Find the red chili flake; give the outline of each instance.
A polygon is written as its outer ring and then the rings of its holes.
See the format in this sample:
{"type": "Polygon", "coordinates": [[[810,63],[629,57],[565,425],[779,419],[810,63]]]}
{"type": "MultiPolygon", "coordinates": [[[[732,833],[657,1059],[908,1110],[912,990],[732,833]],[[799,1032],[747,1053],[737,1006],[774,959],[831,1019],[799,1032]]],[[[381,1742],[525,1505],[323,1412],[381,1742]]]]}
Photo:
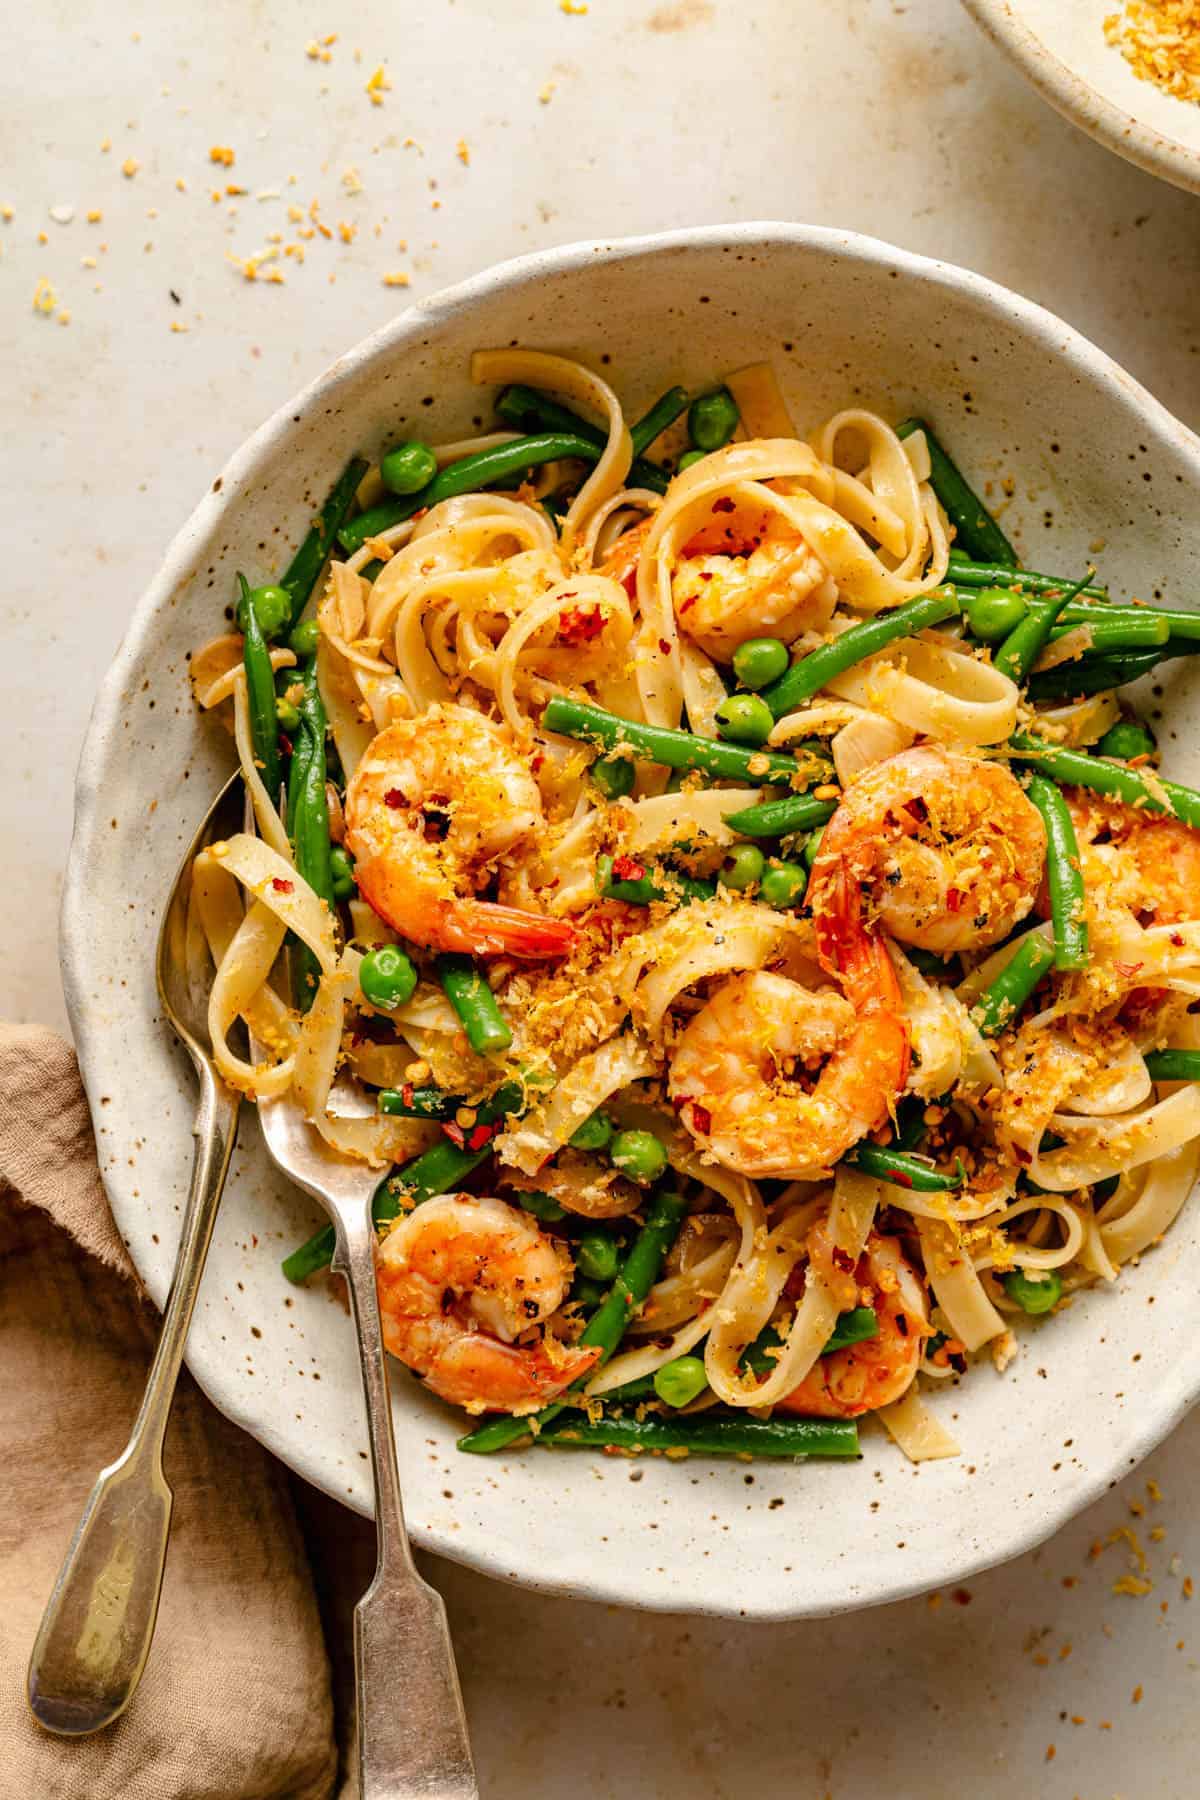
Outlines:
{"type": "Polygon", "coordinates": [[[566,644],[574,645],[591,641],[602,633],[605,623],[604,615],[599,605],[570,607],[559,615],[558,635],[566,644]]]}
{"type": "Polygon", "coordinates": [[[683,601],[678,610],[681,615],[696,605],[696,600],[694,596],[690,596],[683,601]]]}
{"type": "Polygon", "coordinates": [[[280,746],[285,756],[290,757],[293,753],[293,745],[291,740],[286,733],[280,732],[279,737],[280,746]]]}
{"type": "Polygon", "coordinates": [[[406,1083],[401,1090],[401,1094],[402,1100],[405,1106],[411,1106],[412,1102],[414,1089],[412,1083],[406,1083]]]}
{"type": "Polygon", "coordinates": [[[531,772],[535,774],[538,772],[545,762],[545,753],[540,750],[536,751],[531,759],[531,772]]]}
{"type": "Polygon", "coordinates": [[[1017,1161],[1024,1165],[1029,1165],[1032,1161],[1032,1156],[1020,1146],[1014,1144],[1012,1147],[1014,1156],[1017,1161]]]}
{"type": "Polygon", "coordinates": [[[894,1169],[888,1174],[887,1181],[905,1188],[911,1189],[914,1185],[912,1176],[905,1170],[894,1169]]]}
{"type": "Polygon", "coordinates": [[[290,893],[294,891],[294,885],[292,881],[283,878],[275,877],[272,880],[272,886],[277,892],[284,893],[290,893]]]}
{"type": "Polygon", "coordinates": [[[638,566],[636,560],[619,579],[619,583],[631,600],[635,600],[637,595],[638,566]]]}
{"type": "Polygon", "coordinates": [[[396,788],[391,788],[385,794],[385,803],[389,808],[398,809],[406,806],[406,798],[402,791],[396,788]]]}
{"type": "Polygon", "coordinates": [[[1124,979],[1132,978],[1144,964],[1140,961],[1129,963],[1114,961],[1113,965],[1114,971],[1124,979]]]}
{"type": "Polygon", "coordinates": [[[714,501],[711,508],[712,513],[731,513],[735,511],[735,503],[730,497],[721,497],[714,501]]]}
{"type": "Polygon", "coordinates": [[[711,1133],[712,1119],[710,1110],[694,1101],[691,1107],[691,1116],[694,1127],[704,1135],[711,1133]]]}
{"type": "Polygon", "coordinates": [[[463,1130],[454,1121],[443,1123],[443,1130],[446,1136],[459,1148],[463,1148],[466,1142],[463,1130]]]}
{"type": "Polygon", "coordinates": [[[915,820],[919,823],[927,822],[929,815],[928,807],[922,796],[918,795],[904,803],[904,810],[915,820]]]}
{"type": "Polygon", "coordinates": [[[960,910],[964,899],[962,892],[956,888],[952,887],[947,890],[946,899],[947,907],[950,912],[955,913],[960,910]]]}
{"type": "Polygon", "coordinates": [[[671,653],[672,646],[670,642],[664,638],[660,638],[658,641],[659,652],[665,656],[671,653]]]}
{"type": "Polygon", "coordinates": [[[973,1597],[970,1591],[965,1588],[956,1588],[952,1593],[951,1597],[955,1604],[962,1606],[969,1605],[972,1601],[973,1597]]]}
{"type": "Polygon", "coordinates": [[[644,878],[646,873],[645,866],[633,858],[623,855],[614,858],[613,865],[613,874],[620,880],[640,880],[644,878]]]}
{"type": "Polygon", "coordinates": [[[1171,934],[1170,939],[1171,944],[1176,947],[1183,947],[1185,940],[1182,933],[1175,932],[1171,934]]]}
{"type": "Polygon", "coordinates": [[[472,1151],[477,1151],[483,1148],[495,1135],[496,1127],[486,1124],[478,1124],[473,1129],[469,1137],[466,1141],[466,1147],[472,1151]]]}
{"type": "Polygon", "coordinates": [[[835,1246],[831,1254],[831,1259],[835,1267],[845,1273],[853,1273],[857,1267],[855,1259],[847,1252],[835,1246]]]}

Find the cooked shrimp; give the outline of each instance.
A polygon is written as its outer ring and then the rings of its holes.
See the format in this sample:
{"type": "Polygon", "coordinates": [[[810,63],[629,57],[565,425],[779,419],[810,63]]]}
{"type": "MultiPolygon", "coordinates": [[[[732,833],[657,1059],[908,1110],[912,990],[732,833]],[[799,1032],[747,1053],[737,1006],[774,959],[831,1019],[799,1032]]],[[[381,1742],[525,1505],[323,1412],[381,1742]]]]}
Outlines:
{"type": "Polygon", "coordinates": [[[924,1337],[930,1333],[924,1284],[894,1238],[872,1232],[855,1271],[860,1303],[873,1305],[879,1323],[877,1336],[818,1358],[806,1378],[777,1404],[783,1410],[810,1416],[855,1417],[899,1399],[915,1379],[924,1337]]]}
{"type": "Polygon", "coordinates": [[[836,605],[837,589],[822,563],[801,536],[778,514],[721,497],[713,503],[714,521],[687,541],[671,578],[674,606],[680,629],[711,655],[726,662],[744,640],[769,635],[789,643],[809,629],[824,630],[836,605]]]}
{"type": "Polygon", "coordinates": [[[1040,817],[1009,770],[1000,764],[933,747],[918,747],[893,755],[866,772],[848,791],[823,832],[808,892],[820,945],[836,967],[834,912],[857,918],[865,906],[868,921],[900,941],[943,955],[998,943],[1032,910],[1045,861],[1045,831],[1040,817]]]}
{"type": "Polygon", "coordinates": [[[378,1253],[377,1279],[384,1340],[389,1351],[417,1373],[441,1398],[472,1410],[525,1411],[552,1399],[591,1367],[600,1352],[571,1346],[542,1331],[535,1341],[524,1342],[564,1303],[571,1269],[566,1252],[525,1213],[499,1199],[455,1194],[430,1199],[399,1222],[384,1240],[378,1253]]]}
{"type": "Polygon", "coordinates": [[[1126,906],[1144,923],[1165,924],[1200,918],[1200,832],[1182,822],[1082,790],[1070,789],[1065,792],[1077,835],[1085,884],[1090,891],[1100,891],[1107,903],[1126,906]]]}
{"type": "Polygon", "coordinates": [[[470,709],[448,704],[386,728],[374,739],[346,790],[346,843],[355,857],[359,890],[378,914],[412,942],[429,948],[468,953],[500,953],[532,959],[565,955],[575,937],[572,925],[475,897],[501,863],[532,844],[545,824],[538,787],[503,727],[470,709]]]}
{"type": "Polygon", "coordinates": [[[735,975],[726,980],[685,1028],[675,1048],[670,1069],[670,1091],[685,1126],[723,1165],[750,1177],[805,1175],[831,1166],[862,1137],[882,1124],[908,1073],[908,1036],[894,971],[882,943],[866,944],[846,984],[848,998],[830,988],[814,992],[787,978],[763,970],[735,975]]]}

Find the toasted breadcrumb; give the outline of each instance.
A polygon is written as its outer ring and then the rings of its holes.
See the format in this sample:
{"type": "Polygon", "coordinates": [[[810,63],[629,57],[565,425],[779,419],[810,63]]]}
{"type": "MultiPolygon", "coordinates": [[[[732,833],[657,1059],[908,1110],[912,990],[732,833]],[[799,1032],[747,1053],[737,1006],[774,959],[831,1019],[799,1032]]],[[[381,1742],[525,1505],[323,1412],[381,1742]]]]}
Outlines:
{"type": "Polygon", "coordinates": [[[209,159],[212,163],[228,167],[234,166],[235,158],[235,152],[232,147],[215,145],[210,148],[209,159]]]}
{"type": "Polygon", "coordinates": [[[1102,24],[1107,42],[1118,48],[1138,79],[1153,82],[1166,92],[1184,100],[1200,101],[1200,0],[1126,0],[1122,9],[1107,16],[1102,24]]]}
{"type": "Polygon", "coordinates": [[[121,171],[124,177],[131,180],[137,173],[141,166],[139,161],[131,155],[124,160],[121,166],[121,171]]]}
{"type": "Polygon", "coordinates": [[[366,91],[372,105],[382,106],[385,92],[390,90],[392,84],[384,66],[380,65],[373,73],[366,85],[366,91]]]}

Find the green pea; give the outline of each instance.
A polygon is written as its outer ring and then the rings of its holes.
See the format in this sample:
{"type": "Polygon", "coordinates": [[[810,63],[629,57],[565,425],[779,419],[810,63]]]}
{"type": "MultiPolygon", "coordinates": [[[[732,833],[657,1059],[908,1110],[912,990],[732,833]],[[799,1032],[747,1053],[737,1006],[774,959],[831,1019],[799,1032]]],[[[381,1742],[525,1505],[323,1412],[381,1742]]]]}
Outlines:
{"type": "Polygon", "coordinates": [[[1026,601],[1021,595],[1008,589],[989,587],[976,590],[962,597],[963,608],[971,634],[988,643],[999,643],[1024,619],[1027,609],[1026,601]]]}
{"type": "Polygon", "coordinates": [[[294,732],[299,726],[301,716],[296,706],[285,697],[281,696],[276,698],[276,714],[280,727],[286,732],[294,732]]]}
{"type": "Polygon", "coordinates": [[[288,640],[288,645],[299,659],[307,659],[315,655],[319,644],[320,630],[317,620],[313,617],[301,621],[292,631],[288,640]]]}
{"type": "Polygon", "coordinates": [[[629,794],[635,782],[636,772],[633,761],[627,757],[614,757],[601,758],[591,765],[590,777],[603,796],[608,799],[616,799],[629,794]]]}
{"type": "Polygon", "coordinates": [[[406,496],[418,493],[431,481],[437,472],[437,463],[432,451],[424,443],[414,440],[396,445],[384,455],[380,464],[380,474],[384,484],[391,492],[399,496],[406,496]]]}
{"type": "Polygon", "coordinates": [[[334,845],[330,852],[330,868],[334,898],[338,900],[348,900],[356,891],[356,882],[353,860],[342,845],[334,845]]]}
{"type": "Polygon", "coordinates": [[[362,960],[359,971],[359,982],[362,993],[371,1005],[382,1010],[392,1010],[405,1004],[411,997],[416,987],[418,978],[417,971],[409,957],[395,945],[384,945],[370,951],[362,960]]]}
{"type": "Polygon", "coordinates": [[[661,1141],[651,1132],[637,1129],[621,1131],[613,1138],[609,1147],[610,1161],[620,1172],[640,1184],[650,1184],[662,1175],[667,1165],[667,1152],[661,1141]]]}
{"type": "Polygon", "coordinates": [[[809,874],[806,868],[795,863],[779,862],[771,864],[765,871],[760,882],[759,895],[764,904],[777,909],[785,909],[801,904],[807,889],[809,874]]]}
{"type": "Polygon", "coordinates": [[[569,1300],[580,1305],[586,1310],[594,1310],[604,1301],[608,1292],[607,1285],[578,1276],[572,1287],[569,1300]]]}
{"type": "Polygon", "coordinates": [[[598,1230],[588,1230],[581,1234],[575,1245],[575,1258],[577,1267],[585,1278],[609,1285],[615,1279],[619,1265],[619,1251],[615,1240],[609,1233],[598,1230]]]}
{"type": "Polygon", "coordinates": [[[703,459],[707,452],[697,449],[691,449],[680,456],[677,463],[677,473],[681,473],[703,459]]]}
{"type": "Polygon", "coordinates": [[[709,453],[723,447],[732,436],[739,422],[738,409],[728,389],[722,386],[698,397],[689,407],[687,423],[690,440],[696,449],[709,453]]]}
{"type": "Polygon", "coordinates": [[[723,861],[718,878],[722,885],[734,891],[740,891],[750,888],[763,877],[765,858],[758,846],[751,844],[740,844],[733,847],[723,861]]]}
{"type": "Polygon", "coordinates": [[[566,1216],[563,1207],[550,1195],[542,1191],[517,1192],[516,1198],[523,1209],[544,1222],[551,1223],[560,1221],[566,1216]]]}
{"type": "Polygon", "coordinates": [[[721,737],[733,743],[758,747],[765,744],[774,724],[774,717],[767,702],[754,693],[739,693],[727,697],[717,708],[715,714],[721,737]]]}
{"type": "Polygon", "coordinates": [[[821,841],[825,827],[821,826],[812,832],[804,846],[802,854],[804,864],[811,871],[819,851],[821,841]]]}
{"type": "Polygon", "coordinates": [[[285,589],[276,585],[268,584],[253,588],[239,600],[237,608],[237,621],[240,629],[244,632],[246,628],[246,606],[252,607],[264,638],[268,640],[276,639],[287,623],[291,612],[291,598],[285,589]]]}
{"type": "Polygon", "coordinates": [[[1037,1278],[1017,1269],[1006,1275],[1003,1284],[1009,1296],[1028,1314],[1035,1315],[1047,1313],[1056,1305],[1062,1294],[1062,1282],[1057,1272],[1052,1270],[1037,1278]]]}
{"type": "Polygon", "coordinates": [[[590,1151],[603,1149],[608,1145],[614,1135],[614,1126],[608,1115],[601,1110],[596,1110],[581,1124],[568,1140],[570,1147],[583,1151],[590,1151]]]}
{"type": "Polygon", "coordinates": [[[734,653],[732,661],[735,674],[746,689],[759,690],[766,687],[783,675],[789,665],[789,653],[786,645],[779,639],[764,637],[750,639],[741,644],[734,653]]]}
{"type": "Polygon", "coordinates": [[[1142,756],[1153,755],[1157,748],[1156,740],[1152,731],[1143,721],[1134,719],[1123,719],[1111,726],[1100,739],[1096,746],[1096,752],[1101,756],[1126,761],[1142,756]]]}
{"type": "Polygon", "coordinates": [[[654,1392],[664,1404],[677,1409],[687,1405],[701,1394],[708,1384],[703,1360],[697,1357],[684,1355],[665,1364],[653,1375],[654,1392]]]}

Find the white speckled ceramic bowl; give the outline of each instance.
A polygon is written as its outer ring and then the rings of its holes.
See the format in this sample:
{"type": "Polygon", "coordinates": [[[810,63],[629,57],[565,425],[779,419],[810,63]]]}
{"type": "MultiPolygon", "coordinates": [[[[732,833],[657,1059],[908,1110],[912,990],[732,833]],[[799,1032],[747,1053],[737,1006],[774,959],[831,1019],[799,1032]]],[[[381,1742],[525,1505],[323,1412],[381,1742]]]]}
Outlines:
{"type": "Polygon", "coordinates": [[[1118,48],[1107,43],[1103,29],[1104,17],[1122,10],[1122,0],[962,0],[970,14],[1057,110],[1107,147],[1152,174],[1191,191],[1200,193],[1200,104],[1172,96],[1156,84],[1139,78],[1118,48]]]}
{"type": "MultiPolygon", "coordinates": [[[[192,1075],[157,1013],[152,964],[158,913],[180,852],[231,761],[229,739],[190,705],[185,655],[217,627],[237,569],[277,568],[346,457],[411,432],[452,439],[487,417],[489,399],[467,383],[468,354],[477,346],[524,342],[604,363],[634,412],[673,381],[696,384],[753,359],[770,358],[803,426],[848,403],[929,415],[973,475],[1017,479],[1006,520],[1033,562],[1073,570],[1099,536],[1113,586],[1185,601],[1195,578],[1189,542],[1200,488],[1200,443],[1102,354],[1052,315],[973,275],[845,232],[758,223],[563,248],[504,265],[411,310],[346,356],[258,432],[223,471],[169,550],[100,693],[82,757],[61,940],[67,992],[114,1214],[150,1291],[160,1304],[168,1286],[191,1155],[192,1075]]],[[[455,1453],[457,1418],[396,1369],[395,1414],[409,1520],[420,1544],[511,1580],[630,1604],[764,1618],[816,1615],[888,1600],[964,1577],[1033,1546],[1149,1451],[1200,1392],[1200,1342],[1178,1323],[1191,1316],[1200,1269],[1200,1214],[1188,1211],[1143,1265],[1024,1336],[1021,1357],[1002,1379],[985,1364],[933,1402],[963,1443],[962,1459],[912,1467],[872,1428],[860,1463],[796,1465],[611,1460],[585,1453],[518,1452],[488,1461],[455,1453]]],[[[292,1290],[279,1275],[279,1257],[318,1223],[315,1207],[268,1166],[248,1107],[189,1342],[189,1366],[216,1404],[311,1481],[363,1511],[371,1504],[366,1442],[351,1325],[330,1289],[292,1290]]],[[[1168,733],[1169,766],[1195,779],[1200,759],[1168,733]]]]}

